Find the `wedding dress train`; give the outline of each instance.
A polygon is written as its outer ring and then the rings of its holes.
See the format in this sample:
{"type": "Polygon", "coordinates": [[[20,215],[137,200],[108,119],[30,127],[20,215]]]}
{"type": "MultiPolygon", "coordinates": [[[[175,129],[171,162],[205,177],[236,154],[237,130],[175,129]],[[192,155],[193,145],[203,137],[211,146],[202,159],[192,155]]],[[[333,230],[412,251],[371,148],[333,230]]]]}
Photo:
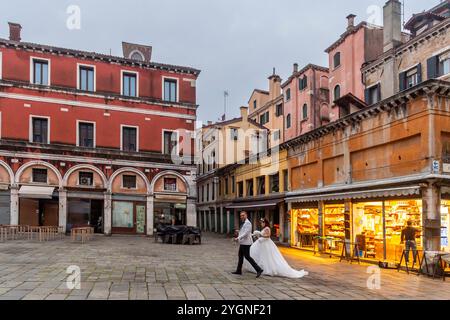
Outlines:
{"type": "MultiPolygon", "coordinates": [[[[286,260],[284,258],[275,244],[270,238],[270,228],[266,228],[261,232],[255,232],[254,235],[261,236],[250,248],[250,255],[263,270],[264,270],[263,275],[268,276],[273,276],[291,278],[301,278],[309,274],[305,270],[298,271],[290,267],[286,260]]],[[[256,273],[255,269],[246,261],[244,263],[244,268],[250,272],[256,273]]]]}

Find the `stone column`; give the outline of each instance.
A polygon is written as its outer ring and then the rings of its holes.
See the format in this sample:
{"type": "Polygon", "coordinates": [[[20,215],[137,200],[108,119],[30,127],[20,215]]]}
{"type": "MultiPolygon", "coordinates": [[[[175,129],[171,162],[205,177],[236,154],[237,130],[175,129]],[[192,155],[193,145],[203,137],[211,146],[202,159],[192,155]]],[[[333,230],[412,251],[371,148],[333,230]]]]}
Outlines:
{"type": "Polygon", "coordinates": [[[10,196],[10,224],[13,225],[19,225],[19,186],[15,185],[13,185],[12,187],[11,185],[10,196]]]}
{"type": "Polygon", "coordinates": [[[231,220],[230,219],[231,217],[230,212],[228,209],[226,214],[227,218],[227,223],[226,228],[227,234],[230,234],[231,233],[230,222],[231,220]]]}
{"type": "Polygon", "coordinates": [[[187,213],[186,211],[187,217],[186,216],[187,221],[187,225],[190,226],[196,226],[197,224],[196,204],[196,200],[194,199],[188,199],[187,202],[187,213]]]}
{"type": "Polygon", "coordinates": [[[104,220],[103,224],[104,234],[107,235],[111,235],[112,231],[112,196],[111,192],[105,192],[104,197],[104,220]]]}
{"type": "Polygon", "coordinates": [[[203,231],[207,231],[207,211],[203,211],[203,231]]]}
{"type": "MultiPolygon", "coordinates": [[[[323,237],[325,232],[324,227],[324,203],[323,201],[319,201],[318,205],[319,231],[319,236],[323,237]]],[[[319,251],[321,251],[322,252],[324,247],[323,245],[323,241],[321,240],[318,241],[319,245],[319,251]]]]}
{"type": "Polygon", "coordinates": [[[278,212],[279,216],[279,240],[281,243],[285,243],[284,230],[285,230],[284,226],[285,220],[285,203],[283,202],[279,204],[279,208],[278,212]]]}
{"type": "Polygon", "coordinates": [[[216,233],[220,233],[219,226],[219,221],[220,223],[219,219],[220,218],[219,216],[218,209],[216,206],[215,208],[215,231],[216,233]]]}
{"type": "Polygon", "coordinates": [[[422,222],[423,220],[423,235],[424,249],[428,251],[440,251],[441,247],[441,215],[440,211],[441,203],[441,192],[439,187],[430,182],[428,186],[422,189],[423,213],[422,222]]]}
{"type": "Polygon", "coordinates": [[[59,226],[62,227],[66,228],[67,222],[67,191],[63,189],[60,189],[59,192],[59,226]]]}
{"type": "Polygon", "coordinates": [[[147,196],[146,214],[147,226],[147,236],[153,236],[154,234],[154,199],[153,195],[148,195],[150,196],[147,196]]]}
{"type": "Polygon", "coordinates": [[[208,231],[211,232],[212,230],[212,215],[211,210],[208,210],[208,231]]]}

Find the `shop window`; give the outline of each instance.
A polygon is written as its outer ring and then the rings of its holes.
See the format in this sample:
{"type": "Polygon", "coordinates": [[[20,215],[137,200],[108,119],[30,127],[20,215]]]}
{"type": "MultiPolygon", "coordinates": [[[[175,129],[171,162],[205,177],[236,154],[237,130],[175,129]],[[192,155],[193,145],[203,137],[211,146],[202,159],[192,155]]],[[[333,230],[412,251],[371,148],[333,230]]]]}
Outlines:
{"type": "Polygon", "coordinates": [[[294,228],[294,245],[299,248],[314,249],[314,243],[315,239],[319,234],[319,215],[317,206],[312,208],[296,209],[291,210],[291,215],[294,228]]]}
{"type": "Polygon", "coordinates": [[[270,192],[273,193],[278,193],[280,191],[279,184],[279,175],[278,173],[274,175],[271,175],[269,179],[270,181],[270,192]]]}
{"type": "Polygon", "coordinates": [[[441,205],[441,227],[442,225],[441,234],[441,243],[442,251],[450,252],[449,242],[450,234],[450,201],[448,200],[442,200],[441,205]]]}
{"type": "Polygon", "coordinates": [[[47,169],[32,168],[32,182],[35,183],[46,183],[48,182],[47,177],[47,169]]]}
{"type": "Polygon", "coordinates": [[[257,178],[257,195],[265,195],[266,191],[265,178],[265,176],[262,176],[257,178]]]}
{"type": "Polygon", "coordinates": [[[45,60],[35,59],[33,59],[33,72],[32,83],[35,84],[40,85],[44,85],[46,86],[50,84],[49,73],[49,61],[45,60]]]}
{"type": "Polygon", "coordinates": [[[48,135],[49,127],[49,120],[46,118],[34,118],[33,116],[32,121],[32,126],[31,130],[32,132],[31,141],[35,143],[37,143],[48,144],[49,142],[49,133],[48,135]]]}
{"type": "Polygon", "coordinates": [[[137,189],[137,177],[134,175],[123,175],[122,178],[122,184],[123,188],[128,189],[137,189]]]}
{"type": "Polygon", "coordinates": [[[359,203],[353,205],[353,233],[355,238],[354,240],[358,245],[360,251],[359,253],[360,257],[376,259],[380,261],[384,261],[384,249],[383,226],[383,221],[382,202],[369,202],[367,203],[359,203]]]}
{"type": "Polygon", "coordinates": [[[324,232],[325,236],[329,238],[326,243],[328,249],[332,251],[337,253],[341,252],[342,248],[342,242],[346,237],[346,232],[345,221],[346,223],[345,214],[345,209],[343,204],[337,204],[333,205],[326,205],[324,209],[324,232]]]}
{"type": "Polygon", "coordinates": [[[91,172],[80,172],[79,175],[79,185],[84,186],[93,186],[94,178],[93,173],[91,172]]]}
{"type": "Polygon", "coordinates": [[[122,95],[130,97],[137,97],[138,95],[138,77],[137,73],[125,72],[123,72],[122,77],[122,95]]]}
{"type": "Polygon", "coordinates": [[[164,178],[164,190],[167,191],[173,191],[173,192],[177,191],[177,182],[176,178],[164,178]]]}
{"type": "Polygon", "coordinates": [[[254,183],[253,179],[250,179],[246,181],[247,196],[254,196],[254,183]]]}

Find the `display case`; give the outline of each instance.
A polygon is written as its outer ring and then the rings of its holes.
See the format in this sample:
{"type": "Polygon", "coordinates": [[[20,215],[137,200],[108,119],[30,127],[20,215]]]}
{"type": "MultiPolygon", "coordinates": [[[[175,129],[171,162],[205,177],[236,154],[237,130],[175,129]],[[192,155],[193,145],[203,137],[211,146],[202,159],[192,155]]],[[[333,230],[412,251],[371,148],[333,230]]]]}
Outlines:
{"type": "Polygon", "coordinates": [[[297,241],[296,246],[302,248],[312,248],[314,245],[314,238],[319,235],[319,217],[318,208],[309,208],[305,209],[298,209],[294,210],[295,217],[297,222],[296,224],[297,232],[297,241]]]}

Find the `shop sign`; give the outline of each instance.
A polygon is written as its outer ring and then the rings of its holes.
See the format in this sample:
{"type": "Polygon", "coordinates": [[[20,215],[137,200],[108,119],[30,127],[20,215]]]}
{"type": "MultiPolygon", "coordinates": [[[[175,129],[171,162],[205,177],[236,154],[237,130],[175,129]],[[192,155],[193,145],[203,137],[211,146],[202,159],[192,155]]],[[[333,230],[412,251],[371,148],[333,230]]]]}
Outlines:
{"type": "Polygon", "coordinates": [[[434,160],[433,163],[433,173],[439,173],[440,169],[440,162],[436,160],[434,160]]]}
{"type": "Polygon", "coordinates": [[[450,163],[444,163],[443,166],[443,172],[446,173],[450,173],[450,163]]]}

